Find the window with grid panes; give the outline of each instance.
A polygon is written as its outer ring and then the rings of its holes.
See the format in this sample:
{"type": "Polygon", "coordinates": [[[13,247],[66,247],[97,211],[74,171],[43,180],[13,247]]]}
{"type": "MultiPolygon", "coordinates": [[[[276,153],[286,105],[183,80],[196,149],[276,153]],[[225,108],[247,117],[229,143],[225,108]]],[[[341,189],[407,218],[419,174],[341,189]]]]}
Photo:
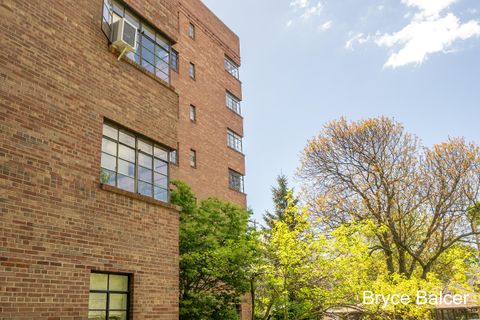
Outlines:
{"type": "Polygon", "coordinates": [[[170,151],[147,139],[139,136],[112,123],[104,123],[103,127],[102,150],[101,165],[102,169],[101,176],[101,182],[128,191],[151,197],[161,201],[169,202],[169,157],[170,151]]]}
{"type": "Polygon", "coordinates": [[[171,44],[167,39],[157,32],[147,23],[136,16],[131,12],[120,2],[113,0],[104,0],[102,24],[102,29],[109,39],[111,40],[112,24],[122,18],[124,18],[130,22],[137,28],[137,44],[134,52],[126,54],[129,59],[142,66],[148,71],[166,82],[170,82],[171,44]]]}
{"type": "Polygon", "coordinates": [[[237,134],[233,131],[229,129],[227,131],[227,145],[232,148],[240,152],[242,152],[242,137],[237,134]]]}
{"type": "Polygon", "coordinates": [[[130,279],[129,275],[92,272],[90,276],[89,308],[88,315],[88,320],[125,320],[129,319],[130,289],[130,279]]]}
{"type": "Polygon", "coordinates": [[[241,115],[241,107],[240,100],[233,95],[233,94],[228,91],[226,91],[226,106],[231,110],[240,115],[241,115]]]}
{"type": "Polygon", "coordinates": [[[224,63],[225,70],[238,80],[239,78],[239,66],[234,63],[228,56],[225,56],[224,63]]]}
{"type": "Polygon", "coordinates": [[[244,176],[241,174],[233,170],[229,169],[229,187],[240,192],[244,192],[244,176]]]}

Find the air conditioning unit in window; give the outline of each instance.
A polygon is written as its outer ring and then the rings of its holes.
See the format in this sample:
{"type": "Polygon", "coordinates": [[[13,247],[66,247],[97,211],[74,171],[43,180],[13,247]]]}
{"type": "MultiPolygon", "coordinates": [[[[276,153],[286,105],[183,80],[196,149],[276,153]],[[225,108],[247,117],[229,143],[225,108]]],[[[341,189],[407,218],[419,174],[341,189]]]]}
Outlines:
{"type": "Polygon", "coordinates": [[[131,23],[127,19],[122,18],[112,24],[112,47],[116,48],[121,53],[118,60],[126,53],[135,51],[136,47],[137,39],[137,28],[131,23]]]}

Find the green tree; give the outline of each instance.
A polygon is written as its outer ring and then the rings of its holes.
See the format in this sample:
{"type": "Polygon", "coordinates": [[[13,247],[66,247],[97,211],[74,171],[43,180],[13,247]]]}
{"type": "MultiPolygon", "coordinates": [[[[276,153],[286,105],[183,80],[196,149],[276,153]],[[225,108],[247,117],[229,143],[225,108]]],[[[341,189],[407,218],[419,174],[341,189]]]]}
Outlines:
{"type": "MultiPolygon", "coordinates": [[[[277,185],[271,188],[272,198],[274,208],[273,212],[266,211],[264,215],[264,220],[267,229],[272,229],[276,221],[286,221],[286,216],[287,209],[289,202],[289,197],[291,200],[293,196],[293,189],[289,188],[288,183],[288,179],[285,175],[281,174],[276,178],[277,185]]],[[[297,205],[298,200],[293,198],[292,203],[297,205]]],[[[291,223],[294,223],[295,219],[290,219],[291,223]]],[[[292,224],[290,228],[294,228],[294,225],[292,224]]]]}
{"type": "Polygon", "coordinates": [[[473,247],[465,245],[452,246],[442,254],[430,272],[423,278],[421,272],[408,277],[399,273],[390,273],[383,259],[383,252],[376,247],[376,239],[388,229],[387,225],[378,227],[374,221],[367,220],[350,222],[338,226],[327,234],[318,233],[317,224],[322,222],[316,219],[315,214],[295,205],[290,201],[287,207],[287,221],[276,220],[271,230],[263,231],[269,235],[262,237],[262,245],[263,259],[258,267],[255,311],[256,319],[284,320],[289,319],[302,320],[317,320],[326,315],[337,316],[346,310],[357,310],[363,314],[363,319],[394,320],[428,319],[431,307],[427,305],[418,306],[414,302],[418,290],[436,294],[442,290],[447,290],[457,293],[471,292],[469,275],[475,270],[473,247]],[[382,302],[362,306],[364,290],[388,296],[394,294],[406,294],[413,298],[412,303],[397,305],[390,303],[384,306],[382,302]],[[289,219],[295,219],[296,229],[289,228],[289,219]]]}
{"type": "Polygon", "coordinates": [[[476,235],[474,241],[476,245],[477,249],[478,257],[480,260],[480,202],[479,202],[472,205],[467,209],[467,214],[468,220],[470,224],[472,232],[476,235]]]}
{"type": "Polygon", "coordinates": [[[324,221],[325,228],[334,228],[347,222],[369,220],[374,222],[378,228],[385,226],[384,233],[377,235],[375,247],[381,250],[389,272],[404,275],[408,278],[419,274],[425,279],[442,255],[458,244],[472,239],[479,234],[479,230],[473,231],[466,210],[480,200],[480,148],[475,144],[466,142],[461,138],[453,138],[429,148],[422,146],[416,136],[408,133],[400,123],[388,118],[382,117],[352,122],[342,119],[328,123],[317,137],[310,141],[304,151],[300,173],[307,185],[306,189],[310,194],[311,206],[324,221]]]}
{"type": "Polygon", "coordinates": [[[172,183],[176,188],[172,193],[172,203],[182,207],[180,218],[180,319],[191,319],[206,320],[216,319],[221,320],[238,319],[236,312],[236,306],[239,302],[239,297],[248,291],[251,270],[257,255],[255,253],[255,232],[248,226],[249,212],[235,205],[213,198],[207,199],[198,203],[190,188],[183,182],[176,181],[172,183]]]}
{"type": "Polygon", "coordinates": [[[308,213],[298,208],[295,201],[287,197],[286,207],[282,215],[283,219],[272,220],[272,229],[264,231],[262,239],[262,251],[264,255],[264,259],[259,267],[256,308],[255,312],[257,319],[317,319],[323,309],[323,301],[326,295],[328,269],[331,270],[323,254],[326,241],[325,237],[317,235],[308,220],[308,213]],[[290,227],[295,224],[295,228],[290,227]]]}

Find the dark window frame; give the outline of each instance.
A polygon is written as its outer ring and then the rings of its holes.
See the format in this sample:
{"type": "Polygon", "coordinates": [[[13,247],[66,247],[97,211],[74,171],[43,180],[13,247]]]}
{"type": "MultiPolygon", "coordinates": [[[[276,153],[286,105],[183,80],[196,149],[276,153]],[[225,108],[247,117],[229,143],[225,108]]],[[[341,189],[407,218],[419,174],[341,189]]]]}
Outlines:
{"type": "Polygon", "coordinates": [[[172,150],[170,153],[170,163],[177,166],[179,165],[179,153],[177,148],[176,150],[172,150]]]}
{"type": "Polygon", "coordinates": [[[92,309],[88,308],[88,311],[100,311],[105,312],[105,319],[109,319],[109,315],[110,311],[117,311],[126,312],[126,319],[129,320],[131,319],[131,310],[132,288],[132,281],[133,275],[128,273],[101,271],[92,270],[90,273],[90,277],[93,274],[102,274],[107,275],[107,290],[92,290],[89,286],[89,298],[91,293],[95,293],[106,294],[106,302],[105,309],[92,309]],[[127,291],[109,290],[110,282],[110,275],[126,276],[128,283],[127,287],[127,291]],[[126,298],[127,302],[126,308],[125,310],[115,309],[110,309],[110,294],[124,294],[128,297],[126,298]]]}
{"type": "Polygon", "coordinates": [[[189,65],[189,76],[192,80],[196,80],[196,65],[194,63],[190,62],[189,65]]]}
{"type": "Polygon", "coordinates": [[[158,143],[151,139],[126,128],[111,121],[105,119],[102,125],[102,140],[101,156],[115,157],[115,170],[105,167],[101,161],[100,167],[101,171],[100,182],[123,190],[155,199],[155,200],[170,203],[170,183],[171,179],[170,160],[170,155],[173,150],[158,143]],[[120,161],[134,166],[134,171],[133,176],[123,174],[120,170],[119,165],[120,161]],[[122,147],[131,150],[133,149],[135,156],[134,162],[129,159],[120,157],[120,148],[122,147]],[[119,184],[119,176],[133,180],[133,191],[123,188],[119,184]],[[108,150],[103,150],[103,141],[105,140],[116,144],[116,154],[109,153],[108,150]],[[117,138],[115,139],[104,134],[103,129],[106,126],[110,127],[117,130],[117,138]],[[135,139],[135,147],[124,142],[120,141],[120,134],[122,133],[135,139]],[[140,184],[151,185],[151,195],[142,193],[139,186],[140,184]],[[152,163],[150,168],[140,164],[140,156],[151,159],[152,163]],[[151,171],[151,180],[147,181],[141,178],[140,170],[151,171]],[[166,167],[166,174],[156,169],[155,162],[163,163],[166,167]],[[139,147],[139,143],[145,143],[151,147],[151,153],[147,152],[139,147]],[[166,187],[156,183],[155,177],[166,178],[166,187]],[[157,190],[167,194],[165,198],[157,198],[155,192],[157,190]],[[110,183],[111,176],[105,179],[104,174],[113,173],[115,180],[114,184],[110,183]],[[155,150],[166,154],[166,159],[155,154],[155,150]]]}
{"type": "Polygon", "coordinates": [[[244,175],[235,170],[229,168],[228,171],[229,188],[238,192],[244,193],[245,192],[244,181],[244,175]],[[234,179],[239,179],[239,184],[238,189],[235,182],[236,181],[231,181],[234,179]]]}
{"type": "Polygon", "coordinates": [[[190,103],[189,110],[189,118],[192,123],[196,123],[197,121],[197,109],[195,105],[191,104],[190,103]],[[192,117],[193,114],[193,119],[192,117]]]}
{"type": "Polygon", "coordinates": [[[189,157],[190,167],[195,168],[197,168],[197,151],[194,149],[190,149],[189,157]]]}
{"type": "Polygon", "coordinates": [[[179,72],[180,65],[179,67],[180,61],[179,56],[179,52],[172,48],[171,51],[171,59],[170,66],[171,70],[177,73],[179,72]]]}
{"type": "Polygon", "coordinates": [[[194,24],[190,22],[188,28],[188,35],[190,39],[195,40],[196,38],[196,28],[194,24]]]}
{"type": "Polygon", "coordinates": [[[157,78],[169,84],[171,83],[171,75],[172,65],[171,61],[172,55],[172,43],[168,36],[156,28],[127,4],[121,0],[103,0],[102,11],[101,28],[111,44],[112,40],[112,30],[111,26],[114,16],[118,16],[126,19],[131,22],[130,18],[136,21],[132,24],[137,27],[137,44],[135,52],[128,53],[124,56],[143,69],[157,78]],[[153,44],[153,52],[142,44],[145,37],[149,42],[153,44]],[[162,64],[166,66],[166,71],[158,66],[162,64]],[[154,40],[148,35],[153,30],[154,40]],[[104,20],[107,18],[106,9],[108,12],[109,21],[104,20]],[[166,54],[165,59],[161,57],[162,53],[166,54]],[[149,56],[153,57],[153,65],[151,60],[150,62],[149,56]],[[162,51],[159,56],[156,51],[162,51]],[[121,7],[120,11],[116,10],[117,7],[121,7]],[[166,49],[163,45],[167,47],[166,49]]]}

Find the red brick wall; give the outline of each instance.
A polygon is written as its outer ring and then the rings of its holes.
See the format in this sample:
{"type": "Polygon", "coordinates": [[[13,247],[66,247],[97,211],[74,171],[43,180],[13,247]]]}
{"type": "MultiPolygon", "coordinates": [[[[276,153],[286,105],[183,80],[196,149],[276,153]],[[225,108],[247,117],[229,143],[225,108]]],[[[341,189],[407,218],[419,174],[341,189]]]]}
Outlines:
{"type": "MultiPolygon", "coordinates": [[[[229,189],[228,174],[229,167],[245,175],[245,156],[227,146],[227,127],[243,137],[243,118],[232,111],[225,106],[225,91],[228,90],[238,98],[242,98],[241,82],[225,71],[224,64],[225,54],[240,66],[240,44],[238,36],[233,32],[220,20],[199,0],[179,0],[179,35],[178,42],[174,47],[180,54],[180,68],[179,73],[172,72],[172,83],[179,94],[179,114],[178,133],[180,160],[179,166],[174,168],[174,176],[189,183],[197,195],[201,199],[214,196],[246,207],[246,195],[237,191],[229,189]],[[197,151],[197,168],[191,168],[189,162],[189,154],[191,148],[197,151]],[[197,115],[196,123],[190,122],[189,111],[190,104],[196,105],[197,115]],[[189,78],[189,62],[195,63],[196,69],[196,81],[189,78]],[[195,25],[195,40],[190,39],[188,32],[190,22],[195,25]]],[[[251,319],[251,310],[250,299],[247,294],[242,299],[241,319],[251,319]]]]}
{"type": "MultiPolygon", "coordinates": [[[[107,46],[107,41],[100,29],[102,0],[61,1],[3,0],[0,5],[0,38],[2,45],[0,52],[0,319],[87,319],[89,276],[91,270],[133,273],[133,311],[134,319],[178,319],[178,211],[171,206],[102,188],[99,183],[102,124],[104,116],[156,141],[173,147],[177,145],[178,96],[173,90],[150,77],[131,64],[117,59],[107,46]]],[[[155,17],[157,26],[166,27],[173,37],[177,36],[172,11],[158,4],[165,4],[169,9],[173,2],[148,0],[142,1],[129,0],[138,11],[149,10],[145,15],[155,17]]]]}
{"type": "Polygon", "coordinates": [[[225,54],[239,63],[240,57],[238,37],[229,29],[199,0],[191,1],[180,1],[179,27],[179,41],[174,47],[180,54],[180,72],[172,74],[172,82],[179,94],[179,128],[178,132],[180,159],[179,167],[175,168],[174,176],[189,183],[200,199],[214,196],[246,207],[246,198],[245,194],[229,189],[228,178],[228,168],[232,169],[245,174],[244,155],[232,149],[227,146],[227,127],[243,136],[243,118],[232,111],[225,106],[225,90],[228,90],[241,99],[241,83],[224,70],[224,58],[225,54]],[[191,148],[197,151],[197,168],[191,168],[189,162],[189,154],[191,148]],[[190,104],[196,105],[197,119],[196,123],[191,123],[189,116],[189,108],[190,104]],[[196,81],[189,78],[189,62],[195,63],[196,69],[196,81]],[[194,23],[196,32],[194,40],[190,39],[188,32],[189,23],[194,23]]]}
{"type": "Polygon", "coordinates": [[[178,0],[122,0],[127,4],[144,18],[149,21],[158,29],[173,40],[176,41],[178,38],[178,0]]]}

